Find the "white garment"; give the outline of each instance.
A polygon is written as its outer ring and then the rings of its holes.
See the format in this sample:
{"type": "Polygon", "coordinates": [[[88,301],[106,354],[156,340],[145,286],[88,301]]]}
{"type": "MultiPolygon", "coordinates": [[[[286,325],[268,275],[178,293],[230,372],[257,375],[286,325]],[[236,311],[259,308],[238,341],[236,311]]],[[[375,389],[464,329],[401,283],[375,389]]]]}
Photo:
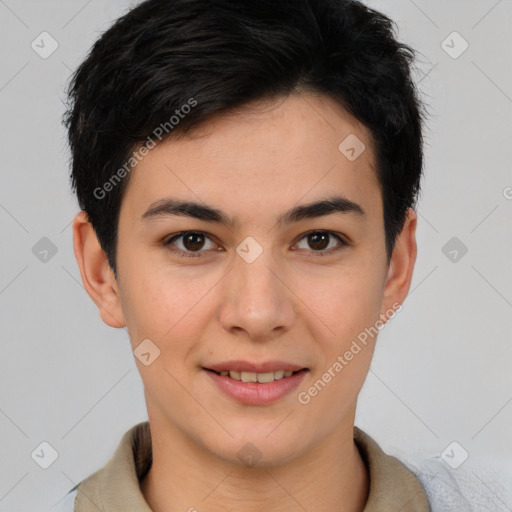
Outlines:
{"type": "Polygon", "coordinates": [[[433,512],[512,512],[512,473],[499,473],[484,469],[477,470],[466,465],[462,466],[457,469],[451,469],[440,456],[425,458],[415,458],[403,456],[398,458],[417,476],[425,490],[433,512]]]}
{"type": "Polygon", "coordinates": [[[52,507],[51,512],[74,512],[74,504],[77,493],[75,489],[74,491],[70,491],[63,497],[52,507]]]}

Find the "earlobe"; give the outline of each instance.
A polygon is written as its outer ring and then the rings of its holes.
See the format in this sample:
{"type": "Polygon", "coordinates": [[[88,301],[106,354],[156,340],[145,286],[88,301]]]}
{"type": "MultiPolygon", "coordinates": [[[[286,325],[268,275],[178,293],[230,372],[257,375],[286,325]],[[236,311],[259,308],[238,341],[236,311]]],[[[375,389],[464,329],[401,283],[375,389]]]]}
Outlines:
{"type": "Polygon", "coordinates": [[[99,242],[95,231],[85,211],[81,211],[75,217],[73,224],[73,242],[75,256],[79,267],[82,280],[85,289],[98,308],[103,322],[114,328],[121,328],[126,325],[119,297],[119,289],[113,271],[109,265],[107,257],[99,242]]]}
{"type": "Polygon", "coordinates": [[[403,228],[396,241],[389,266],[385,287],[383,305],[384,311],[388,311],[393,308],[393,304],[402,304],[408,294],[410,287],[417,254],[416,233],[417,215],[412,208],[409,208],[403,228]]]}

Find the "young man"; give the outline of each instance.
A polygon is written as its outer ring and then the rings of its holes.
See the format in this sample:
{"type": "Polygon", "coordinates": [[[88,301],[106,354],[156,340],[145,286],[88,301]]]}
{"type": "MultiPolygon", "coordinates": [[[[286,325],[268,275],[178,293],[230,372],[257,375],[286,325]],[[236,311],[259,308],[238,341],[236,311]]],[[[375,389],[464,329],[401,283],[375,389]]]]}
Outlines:
{"type": "Polygon", "coordinates": [[[72,152],[72,182],[82,210],[73,221],[74,248],[84,285],[107,325],[127,329],[143,383],[149,421],[131,428],[106,466],[80,483],[69,495],[69,511],[309,511],[430,511],[425,487],[405,465],[384,453],[369,436],[354,426],[357,397],[367,375],[379,329],[400,309],[410,286],[416,255],[414,208],[422,170],[422,108],[410,76],[413,50],[396,41],[390,19],[358,2],[346,0],[149,0],[138,5],[103,34],[73,77],[69,91],[70,105],[65,119],[72,152]]]}

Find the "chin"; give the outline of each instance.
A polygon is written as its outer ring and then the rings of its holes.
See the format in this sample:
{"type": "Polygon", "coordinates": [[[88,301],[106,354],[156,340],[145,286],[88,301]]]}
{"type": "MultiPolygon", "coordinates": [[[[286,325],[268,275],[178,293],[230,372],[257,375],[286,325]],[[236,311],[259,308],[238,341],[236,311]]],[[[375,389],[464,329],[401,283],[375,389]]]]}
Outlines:
{"type": "Polygon", "coordinates": [[[254,429],[254,425],[247,428],[247,435],[243,435],[238,431],[237,435],[233,438],[226,436],[216,440],[210,439],[204,440],[204,446],[216,457],[230,464],[246,467],[255,467],[262,468],[279,466],[290,462],[306,450],[304,432],[293,437],[286,431],[269,433],[272,429],[254,429]]]}

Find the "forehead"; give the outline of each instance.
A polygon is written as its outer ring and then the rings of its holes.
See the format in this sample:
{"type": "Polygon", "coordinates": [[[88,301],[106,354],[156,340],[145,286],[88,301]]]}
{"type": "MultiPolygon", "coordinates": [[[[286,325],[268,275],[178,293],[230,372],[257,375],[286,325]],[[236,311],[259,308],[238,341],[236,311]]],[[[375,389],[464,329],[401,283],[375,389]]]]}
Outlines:
{"type": "Polygon", "coordinates": [[[261,219],[266,211],[283,210],[283,203],[288,206],[302,202],[308,202],[338,193],[357,203],[366,203],[366,210],[381,216],[381,202],[375,200],[380,194],[372,139],[366,127],[353,118],[336,102],[328,97],[305,94],[297,94],[276,100],[255,102],[229,113],[222,114],[202,124],[187,135],[168,139],[155,147],[132,170],[121,208],[121,214],[134,219],[139,218],[151,203],[169,196],[216,205],[237,219],[255,220],[257,216],[261,219]]]}

